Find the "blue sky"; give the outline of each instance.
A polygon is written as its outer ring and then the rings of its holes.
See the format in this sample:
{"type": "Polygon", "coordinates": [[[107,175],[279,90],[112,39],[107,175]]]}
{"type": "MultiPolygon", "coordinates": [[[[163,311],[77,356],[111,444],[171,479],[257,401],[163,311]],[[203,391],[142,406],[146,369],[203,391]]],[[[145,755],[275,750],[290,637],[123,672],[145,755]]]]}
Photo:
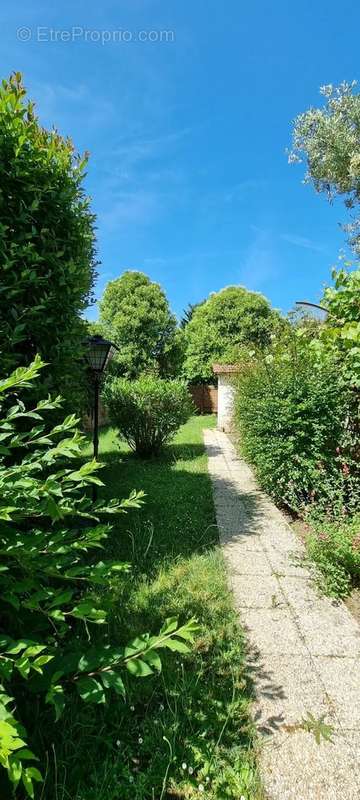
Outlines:
{"type": "Polygon", "coordinates": [[[179,316],[186,305],[232,283],[265,293],[276,307],[288,310],[296,299],[317,300],[345,239],[338,223],[346,218],[342,205],[330,206],[324,197],[303,185],[303,167],[288,165],[285,150],[290,145],[292,119],[310,106],[321,102],[318,89],[323,84],[357,79],[360,11],[352,0],[307,1],[297,6],[283,1],[198,0],[192,4],[178,0],[130,0],[123,2],[64,2],[52,9],[46,1],[14,5],[1,11],[2,72],[22,71],[29,92],[36,102],[41,121],[72,137],[78,151],[90,150],[87,186],[97,216],[98,255],[101,262],[96,295],[100,297],[106,282],[130,268],[145,271],[153,280],[160,281],[179,316]],[[150,34],[157,41],[138,41],[150,34]]]}

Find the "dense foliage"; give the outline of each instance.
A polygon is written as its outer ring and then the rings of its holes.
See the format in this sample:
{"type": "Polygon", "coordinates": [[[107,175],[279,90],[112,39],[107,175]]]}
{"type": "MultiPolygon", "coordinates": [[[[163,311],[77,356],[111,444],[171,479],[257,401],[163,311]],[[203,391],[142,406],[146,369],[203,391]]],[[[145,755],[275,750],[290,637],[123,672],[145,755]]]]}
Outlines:
{"type": "Polygon", "coordinates": [[[350,395],[341,383],[337,364],[330,358],[319,359],[310,347],[306,336],[299,336],[295,330],[279,342],[274,343],[265,355],[261,355],[243,364],[238,384],[236,411],[242,447],[246,455],[255,465],[261,483],[276,500],[298,510],[302,505],[329,494],[335,488],[345,492],[351,476],[343,473],[350,469],[351,455],[346,448],[350,395]]]}
{"type": "Polygon", "coordinates": [[[169,307],[167,299],[160,285],[151,281],[144,273],[133,271],[126,271],[121,277],[108,283],[100,304],[100,324],[104,333],[120,348],[114,360],[113,366],[118,374],[131,378],[137,377],[144,371],[154,372],[162,377],[173,376],[178,372],[181,349],[179,334],[176,329],[176,320],[169,307]]]}
{"type": "Polygon", "coordinates": [[[306,319],[296,323],[274,338],[264,353],[256,352],[243,361],[237,387],[236,408],[236,423],[243,452],[255,466],[261,484],[278,502],[299,513],[309,521],[312,532],[308,540],[310,553],[325,575],[327,589],[342,595],[354,580],[360,581],[357,534],[350,520],[360,505],[360,422],[359,365],[360,343],[359,270],[333,272],[334,285],[325,290],[322,302],[329,310],[326,320],[320,324],[306,319]]]}
{"type": "Polygon", "coordinates": [[[46,745],[46,728],[43,724],[46,704],[53,705],[57,720],[76,693],[87,704],[104,704],[110,698],[124,698],[125,686],[121,671],[137,676],[147,676],[162,667],[157,650],[163,647],[185,652],[195,630],[192,622],[180,628],[175,620],[168,620],[157,636],[141,635],[125,646],[113,645],[95,632],[107,619],[106,595],[112,582],[129,569],[126,563],[94,559],[90,554],[102,547],[111,528],[100,520],[106,515],[115,516],[141,503],[142,493],[133,492],[127,500],[112,500],[92,504],[85,489],[94,482],[102,485],[96,474],[99,463],[79,461],[83,439],[76,429],[76,419],[72,415],[50,430],[43,421],[44,413],[59,405],[59,399],[41,401],[28,410],[17,394],[29,387],[43,365],[38,357],[30,367],[19,368],[7,379],[0,381],[1,402],[7,400],[0,424],[0,548],[1,554],[0,591],[2,607],[0,644],[0,762],[14,788],[21,782],[28,796],[34,797],[34,782],[42,782],[42,775],[36,764],[38,755],[29,747],[38,725],[46,745]]]}
{"type": "Polygon", "coordinates": [[[328,519],[311,512],[307,517],[310,524],[307,539],[307,546],[310,557],[316,564],[321,572],[322,578],[322,584],[327,594],[338,597],[346,596],[350,592],[353,585],[359,584],[360,572],[360,517],[359,512],[353,516],[341,514],[334,519],[333,515],[328,519]]]}
{"type": "Polygon", "coordinates": [[[270,340],[271,330],[277,316],[271,309],[269,302],[261,295],[239,286],[231,286],[210,295],[209,299],[193,309],[189,320],[185,327],[186,348],[184,370],[187,379],[193,382],[214,381],[212,366],[215,362],[232,363],[238,359],[240,348],[247,344],[263,346],[270,340]]]}
{"type": "Polygon", "coordinates": [[[345,268],[333,271],[334,285],[325,289],[323,301],[329,312],[325,324],[320,328],[319,337],[321,349],[331,352],[341,362],[341,375],[344,382],[354,389],[354,400],[357,396],[356,390],[360,390],[360,268],[349,270],[345,268]]]}
{"type": "Polygon", "coordinates": [[[360,94],[354,91],[357,82],[348,83],[344,82],[338,87],[327,85],[322,87],[321,92],[325,98],[325,105],[321,108],[312,108],[295,119],[293,142],[293,150],[290,156],[290,161],[301,161],[305,158],[307,165],[306,181],[312,182],[317,192],[325,192],[330,200],[337,196],[343,197],[346,207],[355,210],[355,220],[347,226],[351,240],[357,251],[360,251],[360,222],[358,215],[360,196],[360,94]]]}
{"type": "Polygon", "coordinates": [[[157,455],[164,444],[169,441],[181,425],[187,421],[193,409],[191,398],[184,384],[178,380],[166,380],[149,375],[130,382],[123,378],[114,378],[107,381],[103,394],[104,403],[108,410],[110,421],[128,443],[132,449],[142,456],[157,455]]]}
{"type": "Polygon", "coordinates": [[[183,310],[183,315],[180,321],[180,326],[181,330],[184,330],[193,317],[195,310],[206,302],[206,300],[204,300],[194,304],[190,303],[189,302],[187,307],[183,310]]]}
{"type": "Polygon", "coordinates": [[[39,393],[45,388],[61,393],[71,411],[79,407],[81,391],[80,370],[74,382],[74,363],[81,358],[81,344],[84,332],[81,314],[89,302],[95,273],[93,218],[83,187],[86,158],[76,157],[71,140],[62,138],[55,130],[50,132],[42,128],[34,112],[34,105],[28,100],[18,72],[0,85],[0,241],[2,277],[0,291],[0,374],[5,374],[20,365],[27,365],[38,352],[51,366],[43,371],[39,393]]]}

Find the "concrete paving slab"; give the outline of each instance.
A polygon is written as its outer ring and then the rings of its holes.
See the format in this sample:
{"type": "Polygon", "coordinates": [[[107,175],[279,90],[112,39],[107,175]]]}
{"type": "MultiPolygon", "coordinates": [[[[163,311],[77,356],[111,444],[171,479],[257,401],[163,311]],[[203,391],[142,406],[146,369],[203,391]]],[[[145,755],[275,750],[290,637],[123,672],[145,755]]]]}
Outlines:
{"type": "Polygon", "coordinates": [[[256,647],[262,654],[267,655],[280,653],[288,655],[297,654],[306,654],[307,650],[290,613],[287,607],[276,607],[278,608],[256,610],[254,609],[239,609],[240,617],[247,632],[250,643],[256,647]]]}
{"type": "Polygon", "coordinates": [[[318,602],[313,608],[308,608],[305,614],[303,609],[299,608],[294,609],[296,619],[309,651],[313,655],[323,655],[360,657],[360,631],[355,621],[352,620],[349,613],[343,613],[347,610],[343,606],[335,607],[318,602]]]}
{"type": "Polygon", "coordinates": [[[264,552],[241,549],[241,554],[237,548],[232,547],[231,552],[227,549],[225,553],[226,557],[229,562],[229,566],[244,575],[273,575],[273,570],[267,556],[264,552]]]}
{"type": "Polygon", "coordinates": [[[285,554],[289,553],[291,556],[296,555],[303,556],[303,547],[301,542],[294,542],[293,532],[289,531],[285,533],[277,530],[273,533],[267,531],[262,534],[263,542],[265,549],[285,554]]]}
{"type": "Polygon", "coordinates": [[[282,729],[286,726],[299,724],[304,717],[310,712],[317,718],[324,715],[326,723],[336,726],[337,722],[334,709],[328,699],[322,683],[314,671],[314,665],[312,659],[308,654],[287,656],[279,654],[273,654],[271,668],[267,667],[266,659],[259,657],[251,661],[251,673],[256,678],[257,690],[257,699],[254,705],[254,716],[258,729],[266,735],[282,729]]]}
{"type": "Polygon", "coordinates": [[[227,548],[231,546],[235,547],[237,553],[241,553],[245,551],[250,552],[255,552],[264,554],[264,549],[260,535],[255,533],[253,534],[250,533],[246,536],[239,535],[235,530],[230,532],[226,532],[228,539],[224,546],[227,548]]]}
{"type": "Polygon", "coordinates": [[[268,739],[267,743],[262,752],[264,787],[269,800],[311,800],[360,800],[360,779],[358,765],[354,763],[353,753],[350,744],[340,732],[334,731],[332,742],[322,741],[318,745],[313,734],[301,730],[291,732],[283,731],[268,739]]]}
{"type": "Polygon", "coordinates": [[[233,572],[229,574],[230,582],[234,595],[236,605],[240,608],[275,608],[286,604],[285,598],[279,588],[279,584],[276,578],[270,574],[252,573],[246,574],[242,574],[239,581],[239,572],[233,572]]]}
{"type": "Polygon", "coordinates": [[[344,735],[348,743],[353,756],[353,761],[354,767],[359,768],[360,762],[360,731],[345,731],[344,735]]]}
{"type": "Polygon", "coordinates": [[[307,569],[302,566],[299,558],[300,554],[299,551],[291,550],[284,552],[273,548],[266,543],[265,549],[272,567],[273,571],[282,576],[307,577],[309,573],[307,569]]]}
{"type": "Polygon", "coordinates": [[[213,481],[218,526],[236,606],[248,640],[248,667],[253,677],[256,694],[253,711],[260,738],[259,764],[268,800],[360,800],[360,629],[344,605],[320,596],[309,569],[299,562],[304,549],[281,513],[257,486],[253,473],[245,462],[239,458],[227,434],[211,430],[204,433],[208,455],[209,471],[213,481]],[[330,724],[333,732],[333,741],[317,744],[313,732],[304,730],[301,721],[309,714],[330,724]]]}
{"type": "Polygon", "coordinates": [[[312,579],[307,575],[304,577],[295,576],[297,577],[287,575],[279,577],[279,583],[288,601],[297,611],[301,611],[305,613],[310,609],[315,607],[327,609],[331,603],[329,599],[321,596],[320,592],[317,588],[312,579]]]}
{"type": "Polygon", "coordinates": [[[326,656],[319,656],[314,659],[317,670],[320,675],[328,696],[329,700],[333,707],[336,714],[341,720],[341,724],[343,728],[360,732],[360,666],[359,659],[342,657],[326,656]]]}

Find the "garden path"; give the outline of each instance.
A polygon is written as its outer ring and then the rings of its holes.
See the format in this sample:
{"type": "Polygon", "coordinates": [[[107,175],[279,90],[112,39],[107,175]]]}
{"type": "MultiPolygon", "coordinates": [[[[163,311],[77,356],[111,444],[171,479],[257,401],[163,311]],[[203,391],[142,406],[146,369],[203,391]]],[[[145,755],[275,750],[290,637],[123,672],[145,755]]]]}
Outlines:
{"type": "Polygon", "coordinates": [[[337,603],[319,594],[309,572],[301,562],[303,546],[288,525],[284,516],[258,487],[251,469],[238,455],[228,435],[215,430],[205,430],[204,435],[213,487],[218,527],[237,609],[249,642],[249,668],[253,676],[256,696],[253,715],[260,737],[259,765],[266,794],[270,800],[359,800],[360,796],[360,628],[342,603],[337,603]],[[324,722],[332,727],[332,742],[323,739],[317,744],[314,732],[300,727],[310,712],[317,721],[324,715],[324,722]]]}

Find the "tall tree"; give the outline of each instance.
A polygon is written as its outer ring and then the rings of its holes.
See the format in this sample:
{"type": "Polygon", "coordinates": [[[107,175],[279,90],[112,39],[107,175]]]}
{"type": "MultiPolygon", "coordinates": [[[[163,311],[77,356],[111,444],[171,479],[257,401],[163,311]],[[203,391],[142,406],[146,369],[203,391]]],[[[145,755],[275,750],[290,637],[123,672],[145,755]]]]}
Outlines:
{"type": "Polygon", "coordinates": [[[122,276],[107,284],[100,306],[100,322],[104,331],[119,347],[114,366],[118,373],[134,378],[145,371],[155,372],[162,376],[173,375],[177,372],[180,346],[175,316],[171,313],[167,299],[160,285],[152,281],[144,273],[136,271],[126,271],[122,276]]]}
{"type": "Polygon", "coordinates": [[[189,302],[187,307],[183,310],[183,315],[180,321],[180,329],[184,330],[192,318],[194,313],[197,308],[205,302],[204,300],[194,304],[190,303],[189,302]]]}
{"type": "MultiPolygon", "coordinates": [[[[342,196],[347,208],[352,211],[353,221],[345,226],[358,258],[360,254],[360,95],[356,90],[356,82],[348,83],[344,82],[337,87],[330,85],[322,87],[321,92],[325,99],[324,107],[305,112],[295,120],[293,136],[293,150],[289,157],[291,161],[301,161],[305,158],[307,165],[306,180],[312,183],[318,192],[325,192],[329,200],[342,196]]],[[[337,354],[345,380],[354,386],[360,386],[360,269],[345,261],[344,268],[333,272],[334,285],[325,291],[323,302],[328,308],[329,314],[321,332],[321,340],[337,354]]]]}
{"type": "Polygon", "coordinates": [[[249,344],[259,346],[266,344],[269,339],[271,327],[275,314],[266,298],[256,292],[251,292],[240,286],[231,286],[211,295],[206,301],[195,309],[189,322],[185,327],[186,351],[184,370],[188,379],[192,381],[213,381],[212,365],[216,362],[232,362],[236,360],[240,347],[249,344]]]}
{"type": "Polygon", "coordinates": [[[31,102],[27,101],[20,73],[16,73],[0,85],[0,242],[1,264],[0,305],[0,373],[4,375],[15,367],[28,364],[38,352],[49,365],[42,377],[39,393],[43,395],[44,389],[65,396],[69,410],[75,410],[79,402],[79,370],[74,382],[74,361],[79,358],[84,331],[82,312],[89,303],[95,274],[93,216],[89,209],[89,201],[84,193],[83,182],[86,159],[76,155],[71,141],[63,138],[55,131],[47,131],[40,125],[31,102]]]}
{"type": "Polygon", "coordinates": [[[305,160],[307,164],[306,181],[311,182],[318,192],[325,192],[330,201],[337,196],[343,197],[346,207],[355,211],[355,220],[344,227],[349,231],[351,243],[360,254],[360,218],[359,214],[360,194],[360,94],[355,91],[356,82],[348,83],[344,82],[339,87],[325,86],[320,90],[325,99],[323,108],[312,108],[298,116],[294,124],[293,147],[289,161],[297,162],[305,160]]]}

